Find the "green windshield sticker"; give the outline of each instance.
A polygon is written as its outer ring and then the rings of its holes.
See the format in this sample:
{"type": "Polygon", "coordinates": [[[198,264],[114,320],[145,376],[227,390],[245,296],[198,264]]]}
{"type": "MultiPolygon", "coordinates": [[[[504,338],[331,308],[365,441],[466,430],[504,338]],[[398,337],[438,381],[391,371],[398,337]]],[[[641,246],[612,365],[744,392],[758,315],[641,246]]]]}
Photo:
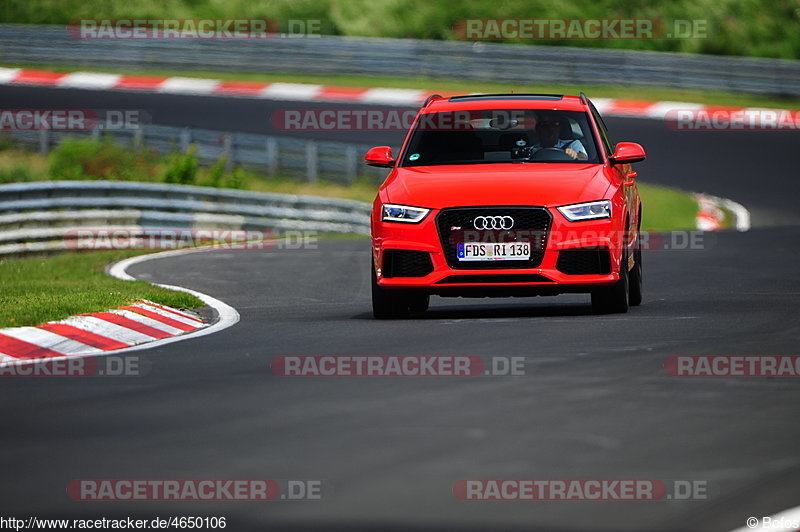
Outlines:
{"type": "Polygon", "coordinates": [[[412,161],[416,161],[421,156],[417,153],[416,153],[409,155],[409,160],[412,161]]]}

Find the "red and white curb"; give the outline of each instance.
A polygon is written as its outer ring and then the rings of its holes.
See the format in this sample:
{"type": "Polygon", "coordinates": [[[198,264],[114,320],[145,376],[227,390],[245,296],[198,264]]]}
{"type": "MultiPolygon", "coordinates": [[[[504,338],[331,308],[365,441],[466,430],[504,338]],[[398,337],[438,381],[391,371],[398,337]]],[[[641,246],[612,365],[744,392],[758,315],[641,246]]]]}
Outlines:
{"type": "Polygon", "coordinates": [[[98,90],[120,90],[185,95],[232,96],[281,100],[354,102],[368,104],[380,104],[401,106],[410,105],[421,105],[430,92],[413,89],[340,87],[298,83],[231,81],[186,77],[159,77],[86,72],[61,73],[49,71],[14,68],[0,68],[0,85],[27,85],[98,90]]]}
{"type": "MultiPolygon", "coordinates": [[[[371,88],[276,82],[229,81],[189,77],[171,77],[128,75],[93,72],[76,72],[68,73],[18,68],[0,68],[0,85],[27,85],[96,90],[116,90],[170,94],[260,98],[264,99],[321,102],[359,103],[367,105],[420,106],[432,92],[423,89],[371,88]]],[[[664,101],[660,102],[624,99],[593,98],[592,102],[603,115],[660,119],[665,119],[668,112],[677,110],[716,111],[765,110],[739,107],[709,106],[691,103],[664,101]]]]}
{"type": "MultiPolygon", "coordinates": [[[[92,357],[151,348],[173,342],[214,333],[231,326],[239,321],[239,313],[228,305],[210,296],[183,287],[155,284],[165,288],[192,294],[217,311],[218,320],[211,324],[206,323],[196,314],[143,300],[112,310],[70,317],[64,320],[46,323],[33,327],[17,327],[0,329],[0,367],[45,360],[50,361],[74,357],[92,357]]],[[[135,280],[125,270],[134,264],[165,257],[203,251],[203,249],[185,249],[133,257],[114,264],[108,270],[108,274],[123,280],[135,280]]]]}
{"type": "Polygon", "coordinates": [[[693,196],[698,204],[698,211],[696,215],[696,223],[697,229],[705,231],[716,231],[722,229],[726,218],[725,210],[731,211],[734,217],[734,226],[739,232],[748,231],[751,227],[749,211],[742,205],[732,200],[706,194],[694,194],[693,196]]]}

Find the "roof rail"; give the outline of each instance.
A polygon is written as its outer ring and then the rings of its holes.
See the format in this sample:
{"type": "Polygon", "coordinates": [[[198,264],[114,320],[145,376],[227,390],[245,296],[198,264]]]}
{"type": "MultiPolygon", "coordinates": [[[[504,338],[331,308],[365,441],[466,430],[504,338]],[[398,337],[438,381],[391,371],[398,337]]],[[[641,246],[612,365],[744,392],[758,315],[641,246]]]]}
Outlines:
{"type": "Polygon", "coordinates": [[[583,104],[588,105],[588,99],[585,94],[585,93],[581,91],[580,94],[580,99],[583,104]]]}
{"type": "Polygon", "coordinates": [[[435,100],[441,99],[443,98],[441,95],[437,94],[432,94],[427,97],[427,98],[422,106],[422,108],[423,108],[427,107],[429,103],[435,100]]]}

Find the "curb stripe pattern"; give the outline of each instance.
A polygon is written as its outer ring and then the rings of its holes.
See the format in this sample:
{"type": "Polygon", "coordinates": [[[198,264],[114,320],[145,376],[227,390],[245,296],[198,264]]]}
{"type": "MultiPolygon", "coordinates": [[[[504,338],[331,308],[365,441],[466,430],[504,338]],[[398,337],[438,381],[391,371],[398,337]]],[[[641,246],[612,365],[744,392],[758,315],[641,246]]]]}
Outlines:
{"type": "Polygon", "coordinates": [[[129,310],[163,323],[167,325],[185,332],[194,330],[196,327],[165,316],[160,313],[153,312],[136,306],[124,306],[119,308],[122,310],[129,310]]]}
{"type": "MultiPolygon", "coordinates": [[[[201,324],[204,322],[202,320],[194,316],[189,314],[170,307],[163,306],[153,303],[148,302],[147,305],[150,307],[157,309],[173,314],[182,318],[189,321],[187,323],[195,322],[195,324],[201,324]]],[[[144,306],[141,304],[133,304],[136,306],[144,306]]]]}
{"type": "Polygon", "coordinates": [[[130,346],[128,344],[70,325],[62,323],[44,323],[37,327],[90,346],[103,350],[110,350],[123,348],[130,346]]]}
{"type": "MultiPolygon", "coordinates": [[[[300,83],[232,81],[199,78],[126,75],[92,72],[59,73],[50,71],[0,67],[0,84],[11,85],[30,85],[97,90],[122,90],[184,95],[227,96],[298,101],[359,103],[373,105],[406,106],[414,107],[422,104],[431,93],[425,90],[411,89],[328,86],[300,83]]],[[[741,107],[706,106],[690,103],[594,98],[593,103],[603,115],[663,119],[671,109],[698,109],[735,111],[747,108],[741,107]]]]}
{"type": "Polygon", "coordinates": [[[14,337],[0,334],[0,352],[8,356],[21,359],[45,358],[62,356],[63,354],[24,340],[20,340],[14,337]]]}
{"type": "Polygon", "coordinates": [[[172,335],[168,332],[151,326],[135,319],[131,319],[130,315],[121,315],[112,311],[107,312],[100,312],[91,314],[92,316],[133,330],[157,339],[165,338],[172,335]]]}
{"type": "Polygon", "coordinates": [[[698,206],[698,211],[696,215],[696,221],[697,229],[705,231],[716,231],[722,229],[726,216],[724,209],[726,209],[732,213],[734,219],[733,224],[736,230],[742,232],[747,231],[751,228],[750,213],[744,206],[728,198],[723,198],[706,194],[693,194],[698,206]]]}
{"type": "Polygon", "coordinates": [[[138,301],[132,304],[113,310],[70,317],[65,320],[45,323],[35,327],[19,327],[0,329],[0,366],[19,363],[41,358],[94,355],[107,351],[131,348],[135,346],[203,329],[209,325],[191,313],[145,301],[138,301]]]}

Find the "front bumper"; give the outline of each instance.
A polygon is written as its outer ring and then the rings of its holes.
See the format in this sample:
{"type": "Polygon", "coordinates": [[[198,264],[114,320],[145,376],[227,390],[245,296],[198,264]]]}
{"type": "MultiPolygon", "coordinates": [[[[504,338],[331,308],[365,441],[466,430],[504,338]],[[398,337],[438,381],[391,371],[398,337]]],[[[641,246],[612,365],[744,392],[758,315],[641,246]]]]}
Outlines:
{"type": "Polygon", "coordinates": [[[433,211],[419,224],[383,222],[373,214],[373,255],[378,285],[387,289],[410,289],[426,293],[447,296],[505,296],[552,295],[571,292],[591,292],[594,288],[611,284],[619,280],[620,260],[623,243],[622,225],[616,218],[569,223],[555,208],[548,208],[552,219],[543,246],[544,252],[537,267],[524,267],[504,268],[500,261],[493,263],[489,269],[485,263],[474,269],[470,263],[454,265],[452,255],[448,264],[436,220],[441,211],[433,211]],[[397,275],[384,268],[388,250],[402,250],[424,252],[429,256],[432,267],[431,272],[421,276],[397,275]],[[608,264],[592,273],[574,273],[575,269],[565,268],[565,262],[558,263],[562,251],[577,250],[597,250],[608,264]]]}

